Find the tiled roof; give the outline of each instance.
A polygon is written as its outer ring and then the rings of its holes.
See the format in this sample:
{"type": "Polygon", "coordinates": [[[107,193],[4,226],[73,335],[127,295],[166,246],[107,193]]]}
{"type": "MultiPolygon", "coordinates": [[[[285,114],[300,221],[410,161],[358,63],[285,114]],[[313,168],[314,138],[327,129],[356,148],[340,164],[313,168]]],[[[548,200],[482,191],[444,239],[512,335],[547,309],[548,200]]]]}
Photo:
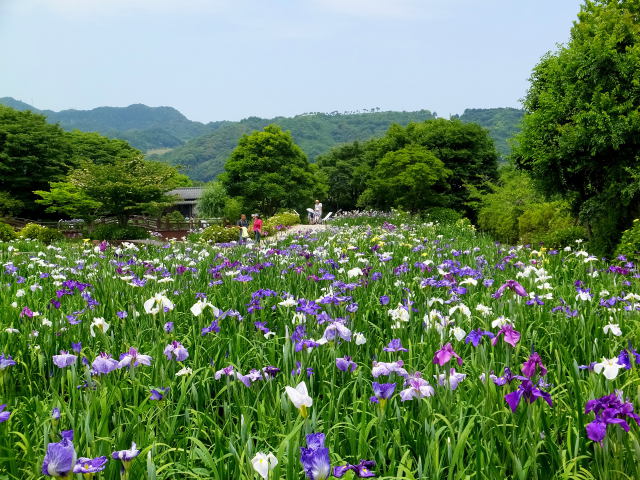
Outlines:
{"type": "MultiPolygon", "coordinates": [[[[184,201],[193,201],[197,200],[202,197],[202,195],[204,188],[202,187],[182,187],[184,188],[179,188],[172,190],[167,193],[170,195],[177,195],[184,201]]],[[[177,203],[182,203],[181,201],[177,203]]]]}

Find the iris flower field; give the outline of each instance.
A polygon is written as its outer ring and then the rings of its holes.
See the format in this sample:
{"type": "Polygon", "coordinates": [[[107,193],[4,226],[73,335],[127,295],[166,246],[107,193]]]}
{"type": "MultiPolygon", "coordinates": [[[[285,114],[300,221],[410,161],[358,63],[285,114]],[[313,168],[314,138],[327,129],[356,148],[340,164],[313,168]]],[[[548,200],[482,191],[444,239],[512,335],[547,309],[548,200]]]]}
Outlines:
{"type": "Polygon", "coordinates": [[[46,478],[149,479],[310,479],[374,477],[384,479],[640,479],[640,420],[634,407],[640,404],[640,272],[628,258],[594,258],[578,243],[555,251],[536,246],[504,246],[475,231],[467,221],[444,226],[400,217],[338,221],[325,232],[293,235],[261,247],[174,242],[163,247],[70,242],[49,246],[23,241],[0,244],[0,479],[27,480],[46,478]]]}

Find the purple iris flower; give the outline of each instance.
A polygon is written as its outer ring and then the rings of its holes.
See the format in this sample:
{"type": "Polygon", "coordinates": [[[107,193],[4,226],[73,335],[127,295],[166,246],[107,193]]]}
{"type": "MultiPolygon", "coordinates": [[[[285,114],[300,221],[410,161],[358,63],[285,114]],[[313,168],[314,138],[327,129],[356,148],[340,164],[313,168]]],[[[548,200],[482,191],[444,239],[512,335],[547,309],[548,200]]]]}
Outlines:
{"type": "MultiPolygon", "coordinates": [[[[385,295],[382,295],[379,299],[381,305],[388,305],[390,301],[390,300],[389,296],[385,295]]],[[[338,468],[337,466],[336,468],[338,468]]]]}
{"type": "Polygon", "coordinates": [[[73,473],[87,474],[91,474],[99,472],[105,469],[108,459],[106,456],[102,456],[91,459],[84,457],[80,457],[77,462],[73,469],[73,473]]]}
{"type": "Polygon", "coordinates": [[[61,350],[59,355],[52,355],[53,362],[56,366],[60,368],[64,368],[73,365],[76,361],[78,356],[68,353],[67,351],[61,350]]]}
{"type": "Polygon", "coordinates": [[[10,418],[11,412],[9,411],[5,411],[5,409],[7,405],[6,404],[2,404],[1,406],[0,404],[0,423],[2,423],[6,421],[10,418]]]}
{"type": "Polygon", "coordinates": [[[166,322],[163,327],[165,332],[168,333],[169,333],[173,332],[174,328],[174,323],[172,322],[166,322]]]}
{"type": "Polygon", "coordinates": [[[549,406],[552,406],[552,402],[550,394],[540,389],[533,384],[530,379],[521,380],[521,383],[516,391],[506,394],[504,398],[513,412],[515,412],[520,402],[523,398],[531,404],[538,398],[541,398],[547,402],[549,406]]]}
{"type": "Polygon", "coordinates": [[[140,451],[136,447],[135,442],[132,442],[132,446],[129,450],[125,450],[117,451],[112,452],[112,458],[116,460],[120,460],[124,462],[129,462],[139,455],[140,451]]]}
{"type": "Polygon", "coordinates": [[[435,354],[433,358],[433,363],[442,366],[447,363],[452,359],[450,358],[456,358],[459,365],[462,365],[463,361],[459,355],[453,350],[451,343],[448,343],[439,349],[435,354]]]}
{"type": "Polygon", "coordinates": [[[396,387],[396,383],[389,383],[383,384],[376,382],[372,382],[372,388],[375,396],[370,397],[370,401],[374,403],[378,403],[382,400],[386,400],[391,397],[396,387]]]}
{"type": "Polygon", "coordinates": [[[180,362],[184,361],[189,355],[187,350],[181,343],[177,341],[173,341],[165,347],[163,352],[169,361],[173,359],[180,362]]]}
{"type": "Polygon", "coordinates": [[[526,377],[531,378],[535,375],[537,369],[541,370],[540,371],[540,375],[543,376],[547,374],[547,368],[543,364],[540,355],[535,351],[529,358],[522,366],[522,372],[526,377]]]}
{"type": "Polygon", "coordinates": [[[47,447],[47,451],[44,458],[42,468],[42,474],[55,477],[67,477],[74,469],[76,462],[76,454],[73,442],[73,430],[67,430],[61,432],[62,441],[54,443],[49,443],[47,447]]]}
{"type": "Polygon", "coordinates": [[[0,354],[0,371],[4,370],[10,366],[16,365],[16,363],[12,358],[10,355],[5,356],[4,354],[0,354]]]}
{"type": "Polygon", "coordinates": [[[387,346],[383,348],[383,351],[390,352],[400,352],[398,351],[408,352],[408,349],[404,348],[401,343],[401,339],[392,339],[387,346]]]}
{"type": "Polygon", "coordinates": [[[374,361],[372,368],[372,375],[375,379],[381,376],[388,376],[394,373],[406,378],[408,374],[407,370],[403,368],[404,362],[401,360],[394,362],[380,362],[374,361]]]}
{"type": "Polygon", "coordinates": [[[131,347],[128,352],[121,354],[119,363],[117,368],[130,367],[136,367],[140,365],[151,366],[152,357],[148,355],[140,354],[135,348],[131,347]]]}
{"type": "Polygon", "coordinates": [[[26,316],[30,318],[34,317],[33,316],[33,311],[26,306],[24,306],[19,316],[19,317],[23,317],[26,316]]]}
{"type": "Polygon", "coordinates": [[[476,329],[478,330],[473,330],[469,332],[469,333],[465,339],[466,344],[472,343],[473,346],[476,347],[480,344],[483,336],[487,336],[491,339],[496,336],[491,332],[482,330],[483,329],[476,329]]]}
{"type": "Polygon", "coordinates": [[[496,335],[492,340],[492,344],[494,347],[497,343],[501,335],[504,335],[504,341],[514,347],[514,349],[520,338],[520,333],[513,328],[510,324],[504,324],[501,328],[496,335]]]}
{"type": "Polygon", "coordinates": [[[376,464],[375,461],[361,460],[359,464],[355,465],[350,465],[340,466],[334,467],[333,472],[333,476],[337,478],[341,478],[343,476],[349,471],[354,471],[356,476],[359,478],[375,477],[375,473],[371,471],[371,468],[375,467],[376,464]]]}
{"type": "Polygon", "coordinates": [[[353,362],[350,356],[346,356],[341,358],[336,358],[336,367],[340,370],[344,372],[354,372],[357,367],[357,363],[353,362]]]}
{"type": "Polygon", "coordinates": [[[57,407],[53,407],[51,415],[52,419],[56,420],[60,419],[61,413],[60,409],[57,407]]]}
{"type": "Polygon", "coordinates": [[[513,291],[518,295],[522,297],[527,297],[528,295],[526,291],[522,285],[518,282],[514,280],[507,280],[504,284],[500,286],[496,292],[492,296],[495,298],[500,298],[504,293],[507,288],[513,291]]]}
{"type": "Polygon", "coordinates": [[[258,330],[263,332],[265,336],[270,333],[272,333],[270,329],[267,327],[267,323],[265,322],[258,321],[254,322],[254,325],[258,330]]]}
{"type": "Polygon", "coordinates": [[[327,480],[331,474],[331,469],[329,455],[329,449],[324,445],[325,439],[325,435],[321,433],[315,433],[306,435],[307,447],[301,447],[300,450],[301,451],[300,460],[307,478],[311,480],[327,480]]]}
{"type": "Polygon", "coordinates": [[[202,336],[207,335],[207,334],[212,332],[219,333],[220,331],[220,326],[219,328],[218,320],[213,320],[211,324],[209,326],[202,328],[201,333],[202,336]]]}
{"type": "Polygon", "coordinates": [[[169,390],[171,388],[167,387],[163,387],[165,388],[151,389],[150,392],[150,400],[158,401],[163,399],[166,394],[169,390]]]}
{"type": "Polygon", "coordinates": [[[93,374],[99,375],[103,374],[107,374],[114,370],[118,368],[118,361],[112,358],[110,354],[102,352],[96,358],[92,363],[93,374]]]}
{"type": "Polygon", "coordinates": [[[214,379],[218,380],[223,376],[235,376],[234,371],[234,367],[231,365],[227,366],[222,369],[215,372],[214,379]]]}
{"type": "Polygon", "coordinates": [[[585,406],[585,413],[595,412],[595,419],[586,426],[587,436],[593,441],[601,443],[606,435],[606,429],[609,424],[618,425],[624,430],[628,432],[630,428],[626,420],[628,418],[633,420],[640,426],[640,418],[634,411],[633,403],[622,400],[621,395],[611,394],[587,402],[585,406]]]}
{"type": "Polygon", "coordinates": [[[76,343],[72,342],[71,344],[73,352],[80,353],[82,349],[82,345],[81,342],[76,343]]]}
{"type": "Polygon", "coordinates": [[[527,377],[521,377],[513,374],[509,367],[505,367],[503,372],[503,376],[498,377],[493,374],[490,375],[490,377],[495,384],[499,386],[502,386],[506,384],[510,383],[515,379],[522,379],[527,377]]]}
{"type": "Polygon", "coordinates": [[[119,311],[118,310],[117,315],[120,319],[124,319],[128,317],[128,313],[125,311],[119,311]]]}

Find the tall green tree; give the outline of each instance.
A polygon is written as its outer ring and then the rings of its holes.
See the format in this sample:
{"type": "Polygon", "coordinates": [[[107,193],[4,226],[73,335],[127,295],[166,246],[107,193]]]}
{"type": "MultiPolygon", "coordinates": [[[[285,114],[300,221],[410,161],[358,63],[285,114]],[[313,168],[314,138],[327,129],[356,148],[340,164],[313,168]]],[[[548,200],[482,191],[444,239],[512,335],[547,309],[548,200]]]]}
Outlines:
{"type": "Polygon", "coordinates": [[[221,182],[216,181],[209,183],[205,186],[201,197],[198,202],[197,208],[199,216],[205,218],[215,218],[222,217],[224,214],[225,206],[229,199],[226,188],[222,184],[221,182]]]}
{"type": "Polygon", "coordinates": [[[72,149],[63,132],[59,126],[47,124],[44,116],[26,111],[22,112],[0,105],[0,191],[5,192],[3,196],[12,201],[12,213],[19,209],[24,216],[38,216],[40,209],[35,203],[34,190],[46,188],[49,182],[63,179],[71,166],[72,149]]]}
{"type": "Polygon", "coordinates": [[[434,187],[445,182],[452,172],[444,167],[444,163],[430,151],[418,145],[410,145],[399,150],[389,152],[378,162],[371,175],[367,190],[363,192],[359,202],[363,206],[371,206],[385,210],[394,207],[416,212],[428,206],[440,205],[442,196],[434,187]]]}
{"type": "Polygon", "coordinates": [[[612,251],[621,231],[630,225],[633,218],[640,214],[640,197],[635,178],[640,172],[638,165],[640,158],[640,0],[597,0],[585,2],[572,29],[569,42],[554,53],[547,54],[534,69],[529,90],[524,103],[526,114],[523,121],[523,130],[517,137],[514,158],[518,167],[530,172],[543,192],[549,195],[559,193],[569,200],[573,210],[588,228],[594,250],[600,253],[612,251]]]}
{"type": "Polygon", "coordinates": [[[131,215],[160,210],[172,204],[174,199],[166,194],[169,190],[190,184],[188,178],[180,173],[173,167],[163,163],[144,160],[141,156],[134,158],[117,158],[112,163],[96,164],[90,161],[83,161],[80,166],[72,171],[64,182],[52,182],[50,191],[36,191],[42,198],[41,203],[54,211],[63,212],[71,216],[78,214],[84,218],[96,216],[116,216],[121,225],[126,225],[131,215]]]}
{"type": "Polygon", "coordinates": [[[269,125],[262,130],[243,136],[225,164],[225,172],[219,177],[231,197],[243,197],[245,206],[267,215],[272,215],[279,208],[291,208],[302,209],[312,204],[314,197],[324,196],[326,189],[323,176],[316,166],[310,165],[305,154],[294,142],[289,132],[284,132],[276,125],[269,125]]]}

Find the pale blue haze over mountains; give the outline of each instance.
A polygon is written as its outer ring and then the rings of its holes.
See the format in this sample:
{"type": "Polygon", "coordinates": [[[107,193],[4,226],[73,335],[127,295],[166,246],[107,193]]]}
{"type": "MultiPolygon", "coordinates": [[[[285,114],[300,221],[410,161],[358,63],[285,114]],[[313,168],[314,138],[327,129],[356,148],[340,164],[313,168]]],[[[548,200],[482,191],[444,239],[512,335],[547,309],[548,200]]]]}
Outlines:
{"type": "Polygon", "coordinates": [[[174,106],[189,118],[197,121],[236,120],[251,116],[268,118],[310,112],[348,111],[376,107],[386,110],[431,110],[442,116],[461,113],[468,107],[517,107],[527,88],[530,71],[541,55],[567,39],[567,32],[579,8],[579,0],[484,0],[189,0],[1,0],[0,5],[0,97],[10,96],[46,110],[89,109],[102,105],[121,106],[138,103],[174,106]]]}

